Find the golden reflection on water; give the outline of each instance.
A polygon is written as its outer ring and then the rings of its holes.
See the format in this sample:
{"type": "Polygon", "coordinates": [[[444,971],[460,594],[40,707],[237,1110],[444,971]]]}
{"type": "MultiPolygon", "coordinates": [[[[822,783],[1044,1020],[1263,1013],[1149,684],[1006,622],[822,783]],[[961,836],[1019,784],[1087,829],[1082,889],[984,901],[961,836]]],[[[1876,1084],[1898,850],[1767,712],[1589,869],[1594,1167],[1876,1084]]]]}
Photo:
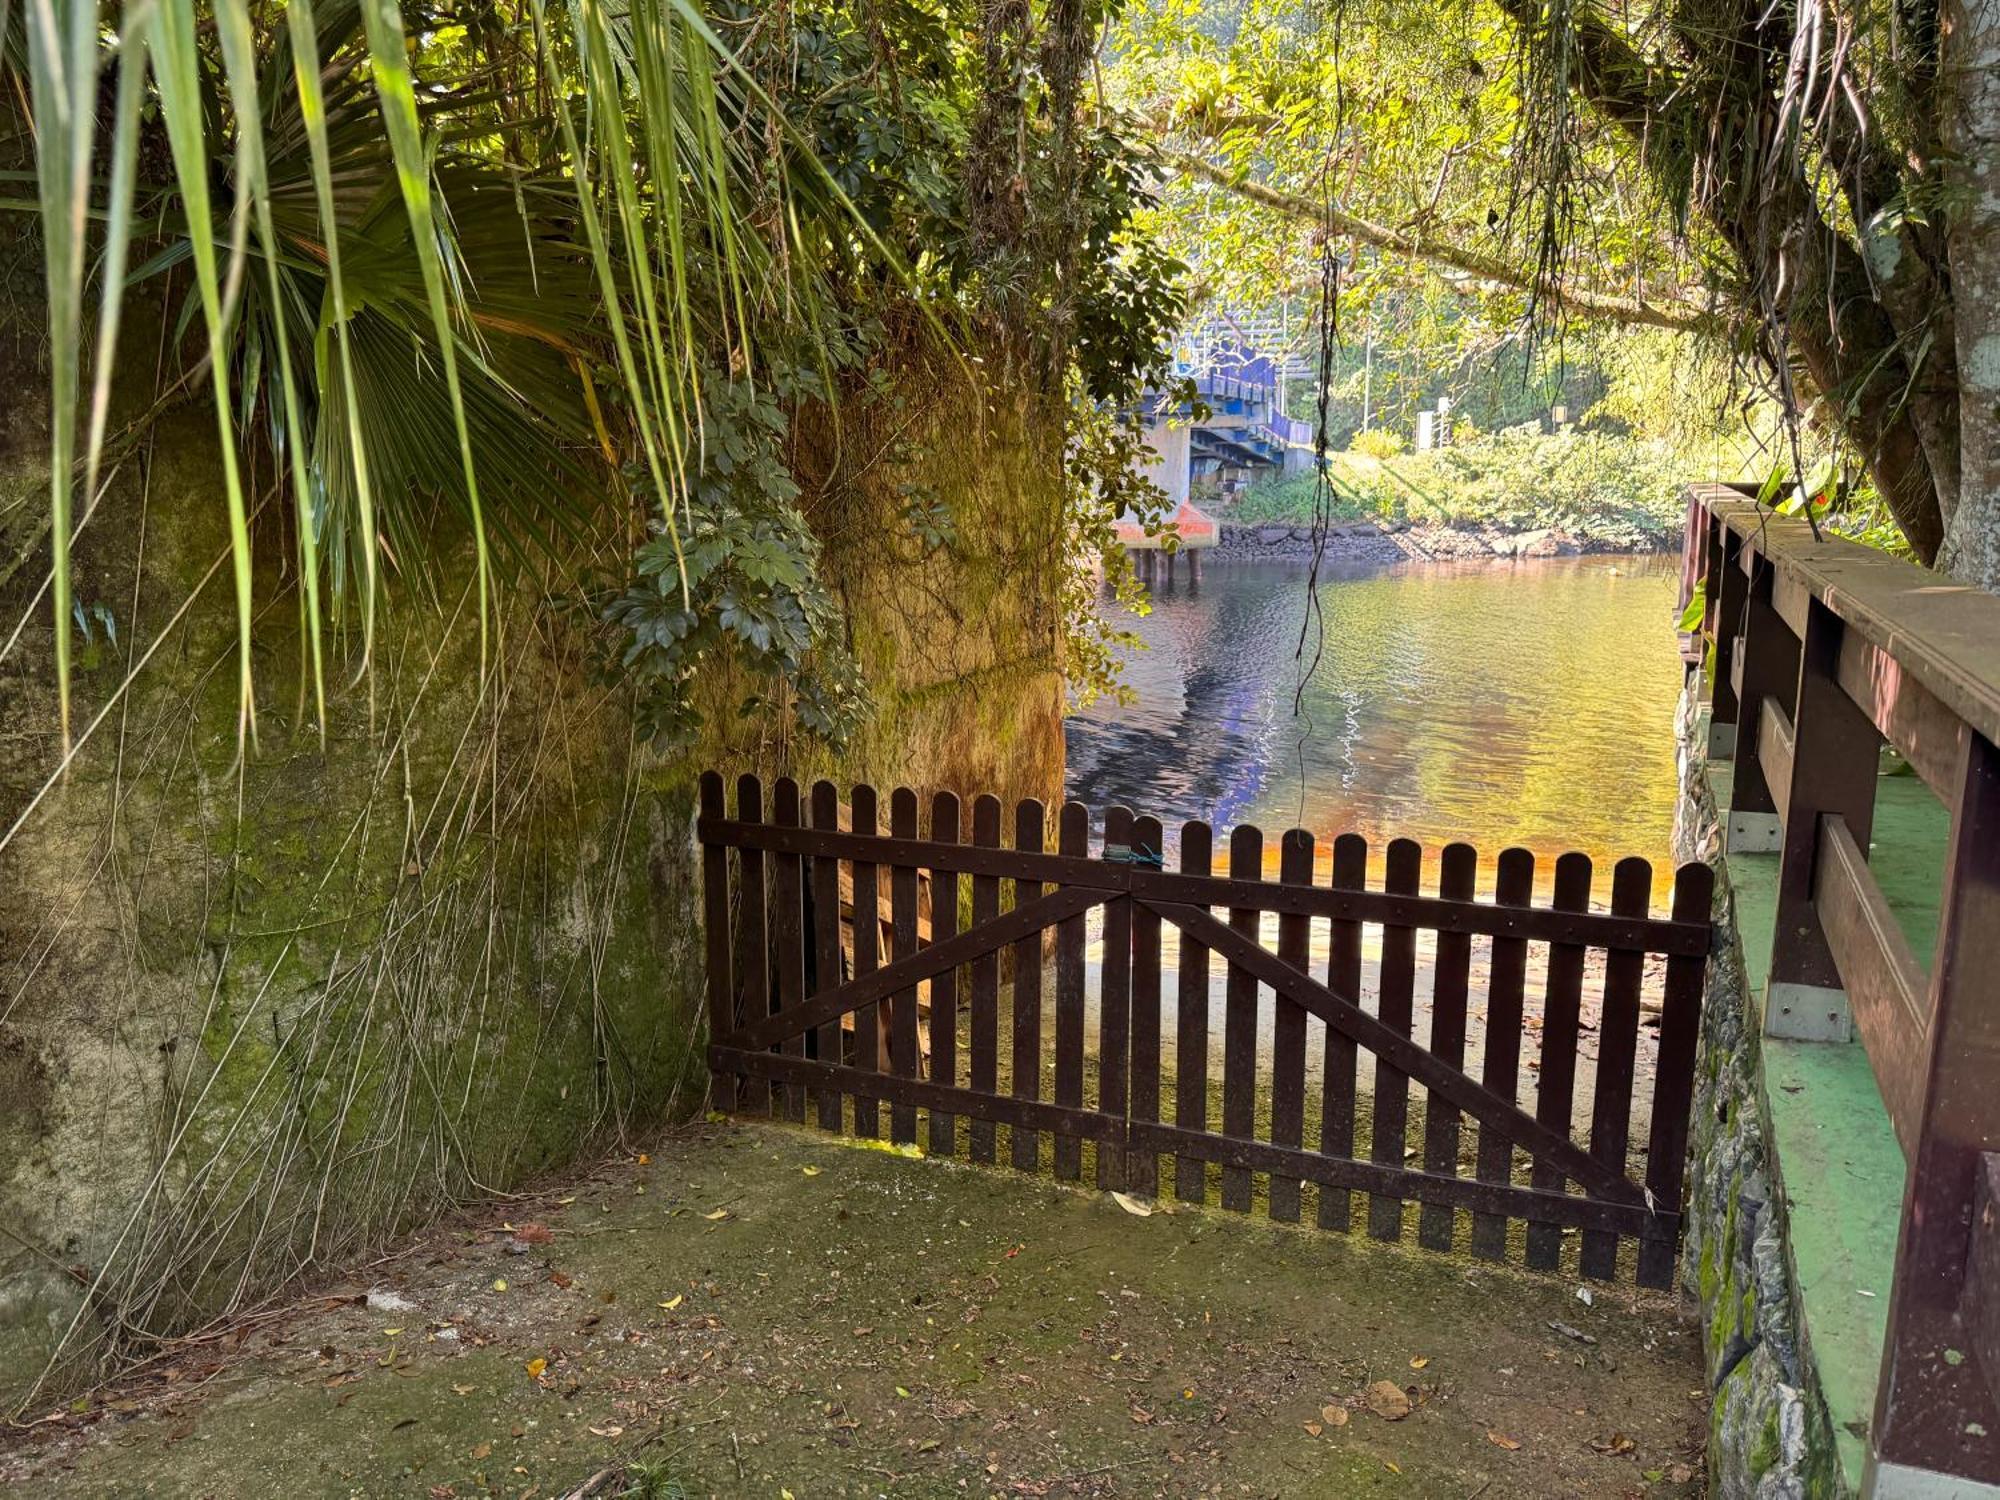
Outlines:
{"type": "Polygon", "coordinates": [[[1371,882],[1381,880],[1381,848],[1392,837],[1416,838],[1425,848],[1427,884],[1435,881],[1438,850],[1456,839],[1479,849],[1484,888],[1500,849],[1517,844],[1535,853],[1538,886],[1547,886],[1557,854],[1578,849],[1598,867],[1596,899],[1607,898],[1611,862],[1632,854],[1654,862],[1656,907],[1666,900],[1676,786],[1673,717],[1682,674],[1672,635],[1675,571],[1666,558],[1589,558],[1407,565],[1322,579],[1318,660],[1310,628],[1297,661],[1307,596],[1303,565],[1211,564],[1199,589],[1160,590],[1151,616],[1127,622],[1146,645],[1126,658],[1132,704],[1101,703],[1069,721],[1069,795],[1098,809],[1119,803],[1162,818],[1171,861],[1183,819],[1206,819],[1220,831],[1247,821],[1263,828],[1273,869],[1281,831],[1300,825],[1316,835],[1323,865],[1333,835],[1354,830],[1371,842],[1371,882]]]}

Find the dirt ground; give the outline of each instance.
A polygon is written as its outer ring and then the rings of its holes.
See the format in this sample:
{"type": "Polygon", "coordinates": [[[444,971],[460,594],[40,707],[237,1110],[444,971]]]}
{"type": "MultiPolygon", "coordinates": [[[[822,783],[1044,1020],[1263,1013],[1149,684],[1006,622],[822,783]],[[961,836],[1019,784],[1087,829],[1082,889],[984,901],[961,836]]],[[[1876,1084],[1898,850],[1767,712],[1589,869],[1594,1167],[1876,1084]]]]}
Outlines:
{"type": "Polygon", "coordinates": [[[1705,1403],[1695,1330],[1671,1297],[1564,1279],[1186,1207],[1135,1215],[1113,1197],[1009,1172],[906,1157],[792,1127],[712,1123],[605,1166],[574,1187],[490,1210],[299,1301],[177,1346],[115,1387],[0,1443],[0,1479],[25,1496],[265,1497],[862,1496],[1692,1496],[1702,1494],[1705,1403]]]}

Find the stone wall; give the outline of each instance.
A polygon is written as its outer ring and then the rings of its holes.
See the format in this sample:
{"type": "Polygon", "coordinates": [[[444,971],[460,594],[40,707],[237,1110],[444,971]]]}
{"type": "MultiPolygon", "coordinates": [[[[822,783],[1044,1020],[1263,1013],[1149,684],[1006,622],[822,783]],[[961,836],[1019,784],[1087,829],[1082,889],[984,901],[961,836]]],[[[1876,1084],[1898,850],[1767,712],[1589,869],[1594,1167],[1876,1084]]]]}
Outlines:
{"type": "Polygon", "coordinates": [[[1834,1500],[1846,1494],[1825,1405],[1800,1347],[1798,1297],[1786,1255],[1786,1205],[1774,1186],[1767,1148],[1771,1136],[1760,1062],[1760,1020],[1746,969],[1703,746],[1706,721],[1691,691],[1682,704],[1680,746],[1682,793],[1675,833],[1675,861],[1706,860],[1718,870],[1715,917],[1723,932],[1709,972],[1697,1062],[1690,1149],[1689,1217],[1681,1266],[1687,1289],[1699,1299],[1711,1403],[1709,1462],[1712,1490],[1719,1500],[1834,1500]]]}
{"type": "MultiPolygon", "coordinates": [[[[871,438],[859,421],[833,446],[804,424],[799,462],[880,714],[842,767],[771,715],[723,716],[702,756],[662,763],[635,745],[621,694],[587,681],[588,625],[561,605],[562,565],[506,576],[483,663],[472,570],[462,542],[428,593],[397,582],[365,674],[352,631],[330,638],[328,723],[322,742],[301,671],[304,649],[279,506],[257,521],[256,745],[238,756],[235,622],[214,420],[199,400],[155,423],[126,460],[76,546],[76,596],[92,628],[77,650],[74,760],[62,776],[48,605],[35,594],[46,569],[46,407],[14,402],[0,447],[0,606],[21,637],[0,663],[0,829],[25,819],[0,856],[0,1371],[0,1403],[46,1402],[99,1369],[327,1265],[365,1254],[450,1204],[499,1192],[701,1103],[700,908],[691,831],[693,782],[702,762],[1050,796],[1060,793],[1062,684],[1057,611],[1061,477],[1032,402],[939,383],[918,357],[886,373],[909,390],[898,461],[842,468],[871,438]],[[914,484],[938,495],[962,523],[951,547],[912,549],[885,540],[914,484]]],[[[0,330],[0,380],[13,392],[47,389],[31,314],[0,330]]],[[[128,340],[150,341],[146,318],[128,312],[128,340]]],[[[143,406],[127,392],[113,430],[143,406]]]]}

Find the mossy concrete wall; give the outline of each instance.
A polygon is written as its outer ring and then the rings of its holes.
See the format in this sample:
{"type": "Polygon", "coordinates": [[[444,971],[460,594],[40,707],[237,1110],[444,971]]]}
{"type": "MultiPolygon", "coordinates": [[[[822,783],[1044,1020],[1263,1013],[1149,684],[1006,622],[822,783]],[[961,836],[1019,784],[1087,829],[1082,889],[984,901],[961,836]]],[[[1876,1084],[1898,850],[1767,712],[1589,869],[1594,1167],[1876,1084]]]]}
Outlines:
{"type": "MultiPolygon", "coordinates": [[[[0,662],[0,829],[27,816],[0,854],[0,1388],[7,1407],[53,1399],[98,1370],[325,1265],[365,1254],[448,1203],[496,1192],[701,1100],[700,930],[690,812],[700,762],[1054,796],[1061,779],[1061,681],[1050,541],[1059,532],[1060,480],[1027,403],[940,393],[920,367],[902,421],[910,456],[843,477],[864,429],[843,432],[844,448],[802,447],[832,570],[882,709],[850,764],[837,766],[772,714],[726,722],[702,756],[662,764],[635,745],[622,697],[587,684],[585,628],[529,576],[503,586],[484,674],[471,568],[444,568],[431,598],[397,587],[362,677],[354,634],[332,640],[325,740],[301,687],[302,641],[280,506],[258,519],[257,744],[238,756],[235,616],[213,419],[199,400],[155,424],[126,459],[76,546],[76,595],[93,627],[75,668],[77,754],[63,776],[46,599],[46,404],[14,403],[0,450],[0,606],[21,637],[0,662]],[[951,547],[909,552],[883,540],[910,483],[932,486],[968,523],[951,547]]],[[[15,318],[0,340],[0,380],[15,393],[47,389],[32,319],[15,318]]],[[[159,331],[134,318],[147,366],[159,331]]]]}
{"type": "Polygon", "coordinates": [[[1712,1491],[1720,1500],[1833,1500],[1846,1493],[1827,1409],[1800,1341],[1800,1304],[1786,1252],[1786,1203],[1775,1185],[1769,1148],[1772,1132],[1764,1091],[1759,1007],[1748,975],[1736,899],[1721,852],[1720,822],[1701,743],[1707,722],[1692,691],[1682,704],[1680,741],[1682,792],[1675,833],[1675,862],[1704,859],[1718,870],[1715,917],[1723,931],[1710,967],[1697,1059],[1683,1278],[1700,1303],[1711,1408],[1709,1462],[1712,1491]]]}

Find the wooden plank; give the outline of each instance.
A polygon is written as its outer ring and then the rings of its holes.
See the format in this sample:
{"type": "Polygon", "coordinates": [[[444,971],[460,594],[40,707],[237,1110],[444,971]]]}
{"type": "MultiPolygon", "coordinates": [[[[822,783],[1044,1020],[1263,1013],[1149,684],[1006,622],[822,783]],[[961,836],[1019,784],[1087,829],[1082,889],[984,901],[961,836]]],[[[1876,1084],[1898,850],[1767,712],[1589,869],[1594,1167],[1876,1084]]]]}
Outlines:
{"type": "MultiPolygon", "coordinates": [[[[895,991],[888,1001],[890,1069],[899,1077],[912,1078],[919,1074],[918,990],[912,985],[895,991]]],[[[919,870],[900,864],[890,871],[893,961],[917,955],[919,870]]],[[[914,789],[897,786],[891,795],[891,827],[897,837],[914,841],[918,832],[919,811],[914,789]]],[[[891,1112],[891,1140],[911,1145],[918,1139],[915,1107],[898,1103],[891,1112]]]]}
{"type": "MultiPolygon", "coordinates": [[[[1489,968],[1486,1026],[1481,1075],[1483,1086],[1501,1098],[1518,1102],[1520,1051],[1523,1026],[1527,944],[1521,939],[1495,938],[1489,968]]],[[[1528,849],[1508,848],[1497,857],[1496,900],[1504,904],[1526,904],[1533,899],[1534,857],[1528,849]]],[[[1506,1132],[1482,1123],[1478,1130],[1475,1172],[1480,1180],[1496,1183],[1512,1182],[1514,1152],[1506,1132]]],[[[1473,1216],[1470,1249],[1477,1258],[1498,1261],[1505,1256],[1507,1220],[1503,1215],[1481,1213],[1473,1216]]]]}
{"type": "MultiPolygon", "coordinates": [[[[1082,1107],[1085,1040],[1085,933],[1082,913],[1060,923],[1056,929],[1054,1018],[1055,1026],[1054,1098],[1056,1104],[1073,1109],[1082,1107]]],[[[1059,812],[1059,848],[1064,855],[1078,859],[1087,855],[1090,837],[1090,813],[1082,803],[1066,802],[1059,812]]],[[[1059,1135],[1053,1141],[1054,1174],[1059,1180],[1076,1181],[1081,1172],[1081,1143],[1076,1137],[1059,1135]]]]}
{"type": "MultiPolygon", "coordinates": [[[[1666,1217],[1680,1215],[1706,964],[1693,958],[1673,958],[1666,963],[1651,1120],[1648,1137],[1646,1182],[1651,1204],[1662,1216],[1648,1220],[1640,1235],[1637,1276],[1640,1284],[1664,1289],[1672,1286],[1678,1238],[1666,1231],[1666,1217]]],[[[1675,873],[1672,908],[1677,919],[1700,920],[1711,914],[1715,873],[1706,863],[1690,862],[1675,873]]]]}
{"type": "MultiPolygon", "coordinates": [[[[737,963],[736,1014],[739,1028],[747,1030],[747,1023],[766,1019],[774,1008],[774,995],[770,981],[767,921],[766,858],[760,850],[745,847],[739,857],[739,907],[736,958],[737,963]]],[[[761,822],[763,815],[762,786],[757,776],[744,774],[738,780],[738,818],[752,826],[761,822]]],[[[738,1110],[756,1115],[770,1112],[769,1084],[761,1077],[746,1077],[738,1086],[738,1110]]]]}
{"type": "Polygon", "coordinates": [[[1836,670],[1837,683],[1942,801],[1955,793],[1955,779],[1963,752],[1963,722],[1939,697],[1910,674],[1886,651],[1857,630],[1843,633],[1836,670]]]}
{"type": "MultiPolygon", "coordinates": [[[[733,979],[727,847],[717,842],[703,845],[703,908],[708,1030],[711,1042],[729,1041],[736,1029],[733,1002],[733,979]]],[[[700,777],[698,797],[702,817],[720,816],[724,801],[724,785],[720,774],[709,770],[700,777]]],[[[711,1074],[710,1101],[713,1108],[725,1112],[734,1110],[736,1103],[735,1075],[724,1072],[711,1074]]]]}
{"type": "Polygon", "coordinates": [[[1991,1399],[2000,1406],[2000,1152],[1982,1152],[1976,1166],[1971,1221],[1971,1240],[1965,1286],[1960,1299],[1959,1322],[1966,1329],[1968,1346],[1978,1351],[1991,1399]]]}
{"type": "Polygon", "coordinates": [[[925,866],[1125,893],[1150,902],[1217,907],[1259,907],[1267,911],[1609,948],[1626,948],[1665,954],[1706,955],[1710,940],[1709,924],[1678,924],[1666,919],[1628,919],[1595,912],[1564,912],[1538,907],[1508,908],[1485,902],[1455,902],[1436,897],[1250,881],[1156,870],[1093,859],[1070,859],[1058,853],[936,845],[929,842],[744,824],[728,819],[702,819],[696,830],[701,840],[770,851],[782,848],[887,864],[903,861],[925,866]]]}
{"type": "Polygon", "coordinates": [[[1931,1050],[1928,981],[1844,819],[1831,814],[1822,820],[1819,864],[1815,877],[1814,902],[1884,1103],[1907,1160],[1916,1154],[1926,1072],[1931,1050]]]}
{"type": "MultiPolygon", "coordinates": [[[[1354,1152],[1357,1052],[1354,1040],[1335,1026],[1324,1027],[1320,1150],[1327,1157],[1350,1158],[1354,1152]]],[[[1326,985],[1333,994],[1360,1005],[1363,952],[1361,923],[1352,919],[1335,919],[1331,925],[1326,985]]],[[[1330,880],[1333,888],[1358,891],[1366,882],[1367,842],[1359,834],[1345,833],[1334,840],[1330,880]]],[[[1320,1187],[1317,1216],[1320,1228],[1346,1232],[1351,1226],[1351,1194],[1341,1185],[1323,1182],[1320,1187]]]]}
{"type": "MultiPolygon", "coordinates": [[[[1730,815],[1776,813],[1772,778],[1767,774],[1760,751],[1761,704],[1768,698],[1787,706],[1794,702],[1798,681],[1800,642],[1770,604],[1772,581],[1767,568],[1751,579],[1742,609],[1743,631],[1733,660],[1738,672],[1739,732],[1731,769],[1730,815]]],[[[1604,946],[1587,939],[1580,939],[1589,946],[1604,946]]]]}
{"type": "MultiPolygon", "coordinates": [[[[1209,1129],[1208,1106],[1210,956],[1206,947],[1183,932],[1180,937],[1177,983],[1175,1123],[1181,1130],[1198,1134],[1209,1129]]],[[[1212,831],[1205,822],[1191,821],[1184,824],[1181,837],[1181,869],[1191,877],[1207,877],[1212,861],[1212,831]]],[[[1183,1153],[1176,1161],[1176,1195],[1182,1202],[1206,1202],[1206,1169],[1203,1158],[1183,1153]]]]}
{"type": "MultiPolygon", "coordinates": [[[[1129,899],[1116,899],[1105,906],[1099,1003],[1098,1108],[1101,1113],[1122,1118],[1128,1114],[1128,1056],[1130,1044],[1130,1023],[1133,908],[1129,899]]],[[[1123,1189],[1127,1183],[1123,1151],[1100,1150],[1096,1158],[1096,1178],[1101,1190],[1123,1189]]],[[[1121,846],[1129,850],[1133,836],[1133,818],[1129,809],[1114,806],[1106,812],[1105,841],[1107,850],[1121,846]]]]}
{"type": "MultiPolygon", "coordinates": [[[[1157,913],[1139,906],[1132,909],[1131,1052],[1129,1118],[1139,1122],[1156,1123],[1160,1120],[1162,1012],[1161,921],[1157,913]]],[[[1146,1195],[1157,1194],[1159,1186],[1157,1151],[1136,1148],[1128,1153],[1127,1174],[1130,1191],[1146,1195]]],[[[1163,848],[1163,829],[1158,819],[1146,815],[1135,819],[1130,838],[1137,855],[1158,857],[1163,848]]]]}
{"type": "MultiPolygon", "coordinates": [[[[1415,931],[1405,925],[1385,925],[1382,940],[1378,1002],[1381,1025],[1398,1036],[1408,1037],[1412,1030],[1415,956],[1415,931]]],[[[1400,1169],[1406,1147],[1409,1076],[1378,1050],[1376,1060],[1371,1150],[1374,1162],[1400,1169]]],[[[1409,839],[1394,839],[1386,850],[1385,888],[1393,894],[1410,894],[1416,892],[1421,874],[1421,847],[1409,839]]],[[[1374,1238],[1392,1241],[1400,1238],[1404,1203],[1398,1198],[1375,1194],[1370,1200],[1369,1231],[1374,1238]]]]}
{"type": "Polygon", "coordinates": [[[841,1090],[872,1102],[879,1100],[910,1108],[945,1109],[991,1123],[1005,1123],[1019,1130],[1058,1132],[1119,1146],[1125,1138],[1126,1122],[1086,1110],[1066,1108],[1053,1103],[1001,1095],[985,1095],[970,1090],[936,1084],[929,1080],[792,1058],[782,1054],[717,1047],[710,1048],[711,1066],[723,1066],[775,1080],[816,1084],[826,1079],[841,1090]]]}
{"type": "MultiPolygon", "coordinates": [[[[928,1032],[929,1076],[934,1083],[951,1087],[957,1080],[958,998],[958,968],[954,966],[939,973],[931,982],[928,1032]]],[[[948,942],[958,934],[960,878],[955,872],[934,869],[931,874],[931,943],[948,942]]],[[[931,815],[932,840],[939,843],[956,844],[961,837],[961,807],[958,795],[948,790],[935,793],[931,815]]],[[[934,1108],[929,1118],[929,1149],[932,1155],[948,1157],[956,1155],[956,1119],[951,1112],[934,1108]]]]}
{"type": "MultiPolygon", "coordinates": [[[[839,860],[817,855],[812,860],[811,886],[813,921],[811,952],[815,958],[810,995],[815,996],[839,987],[844,981],[839,860]]],[[[822,829],[837,828],[839,817],[838,793],[830,780],[815,781],[809,797],[813,824],[822,829]]],[[[842,1063],[843,1030],[837,1017],[818,1024],[815,1034],[817,1058],[828,1063],[842,1063]]],[[[837,1089],[829,1087],[816,1091],[817,1119],[821,1128],[839,1132],[844,1124],[842,1097],[837,1089]]]]}
{"type": "MultiPolygon", "coordinates": [[[[1255,1132],[1258,988],[1254,971],[1233,959],[1228,965],[1225,984],[1222,1133],[1240,1139],[1251,1139],[1255,1132]]],[[[1230,843],[1230,871],[1232,879],[1243,883],[1261,879],[1264,836],[1254,825],[1239,825],[1232,831],[1230,843]]],[[[1248,1213],[1252,1199],[1252,1175],[1247,1168],[1226,1165],[1222,1174],[1221,1205],[1225,1210],[1248,1213]]],[[[1231,909],[1228,927],[1253,945],[1259,941],[1261,911],[1253,906],[1231,909]]]]}
{"type": "MultiPolygon", "coordinates": [[[[1236,1166],[1243,1170],[1293,1175],[1347,1192],[1359,1190],[1378,1195],[1440,1203],[1504,1217],[1511,1216],[1555,1226],[1588,1226],[1636,1235],[1651,1219],[1643,1203],[1615,1204],[1600,1199],[1460,1177],[1436,1177],[1418,1170],[1392,1169],[1373,1162],[1334,1157],[1310,1150],[1295,1150],[1256,1140],[1243,1140],[1135,1121],[1128,1127],[1133,1140],[1142,1146],[1236,1166]]],[[[1678,1232],[1678,1216],[1667,1216],[1669,1229],[1678,1232]]]]}
{"type": "Polygon", "coordinates": [[[1814,602],[1801,652],[1794,720],[1793,763],[1777,882],[1777,908],[1764,1020],[1765,1033],[1804,1039],[1845,1042],[1851,1038],[1850,1019],[1840,1008],[1823,1004],[1819,992],[1840,988],[1840,976],[1813,903],[1814,871],[1820,861],[1819,835],[1821,814],[1842,815],[1859,848],[1868,848],[1880,762],[1880,738],[1872,722],[1835,681],[1840,642],[1847,627],[1825,605],[1814,602]]]}
{"type": "MultiPolygon", "coordinates": [[[[1042,1057],[1042,939],[1039,925],[1031,936],[1023,936],[1012,949],[1012,1094],[1016,1100],[1040,1099],[1042,1057]]],[[[1015,849],[1040,853],[1045,839],[1045,812],[1041,802],[1029,798],[1017,804],[1015,822],[1015,849]]],[[[1032,1171],[1040,1166],[1039,1136],[1031,1126],[1019,1123],[1010,1133],[1011,1163],[1018,1169],[1032,1171]]],[[[1016,911],[1040,898],[1044,888],[1038,879],[1016,879],[1013,888],[1016,911]]]]}
{"type": "MultiPolygon", "coordinates": [[[[852,866],[853,909],[852,930],[854,980],[827,996],[817,997],[810,1008],[815,1025],[834,998],[866,984],[878,969],[880,940],[879,902],[880,894],[879,867],[873,861],[856,859],[852,866]]],[[[854,1008],[852,1068],[862,1072],[880,1071],[879,1000],[894,992],[894,984],[880,984],[869,998],[854,1008]]],[[[872,785],[858,784],[850,796],[850,820],[857,833],[872,834],[878,825],[877,795],[872,785]]],[[[880,1136],[879,1094],[855,1092],[854,1101],[854,1130],[858,1136],[876,1138],[880,1136]]]]}
{"type": "MultiPolygon", "coordinates": [[[[776,1007],[779,1012],[795,1011],[805,999],[806,952],[805,948],[803,860],[798,854],[782,853],[771,856],[771,936],[776,968],[776,1007]]],[[[781,776],[772,788],[772,817],[775,824],[798,827],[802,820],[800,792],[796,780],[781,776]]],[[[784,1118],[796,1122],[804,1121],[806,1099],[797,1085],[787,1085],[781,1099],[784,1118]]],[[[802,1029],[781,1043],[784,1051],[803,1058],[806,1041],[802,1029]]]]}
{"type": "MultiPolygon", "coordinates": [[[[1568,1140],[1572,1126],[1574,1088],[1585,949],[1579,944],[1554,944],[1550,949],[1545,989],[1535,1118],[1541,1125],[1568,1140]]],[[[1552,901],[1557,910],[1581,910],[1589,905],[1592,876],[1591,862],[1585,855],[1571,852],[1557,858],[1552,901]]],[[[1549,1270],[1559,1267],[1562,1236],[1553,1226],[1531,1224],[1527,1231],[1526,1262],[1531,1268],[1549,1270]]],[[[1532,1166],[1531,1185],[1545,1190],[1561,1186],[1561,1176],[1553,1163],[1538,1159],[1532,1166]]]]}
{"type": "MultiPolygon", "coordinates": [[[[1280,996],[1275,1000],[1272,1074],[1271,1143],[1295,1150],[1302,1145],[1303,1134],[1307,1013],[1292,997],[1280,996]]],[[[1295,827],[1281,837],[1280,880],[1295,884],[1310,884],[1316,871],[1313,834],[1295,827]]],[[[1289,913],[1279,918],[1278,957],[1304,974],[1310,970],[1310,918],[1289,913]]],[[[1294,1174],[1270,1178],[1269,1213],[1274,1220],[1298,1223],[1301,1206],[1301,1179],[1294,1174]]]]}
{"type": "MultiPolygon", "coordinates": [[[[1608,1170],[1624,1174],[1629,1143],[1644,967],[1643,956],[1624,951],[1607,954],[1590,1138],[1590,1154],[1608,1170]]],[[[1613,868],[1612,910],[1624,913],[1643,913],[1649,908],[1652,877],[1651,864],[1640,858],[1625,858],[1613,868]]],[[[1588,1231],[1583,1238],[1580,1265],[1583,1276],[1609,1280],[1616,1274],[1618,1235],[1604,1231],[1588,1231]]]]}
{"type": "Polygon", "coordinates": [[[1788,820],[1791,784],[1793,776],[1795,735],[1789,716],[1775,697],[1762,698],[1757,729],[1758,741],[1757,752],[1763,768],[1771,798],[1781,823],[1788,820]]]}
{"type": "MultiPolygon", "coordinates": [[[[1463,1070],[1466,1039],[1466,1016],[1471,953],[1471,937],[1458,932],[1438,935],[1434,971],[1429,1051],[1441,1062],[1457,1070],[1463,1070]]],[[[1461,1115],[1449,1102],[1431,1093],[1426,1100],[1424,1139],[1425,1171],[1435,1176],[1457,1176],[1461,1115]]],[[[1477,879],[1478,853],[1472,846],[1461,842],[1448,845],[1441,854],[1440,894],[1453,899],[1471,899],[1477,879]]],[[[1426,1248],[1449,1250],[1454,1239],[1455,1213],[1450,1204],[1435,1202],[1425,1204],[1420,1215],[1418,1239],[1426,1248]]]]}
{"type": "Polygon", "coordinates": [[[1009,943],[1032,942],[1039,949],[1037,933],[1106,899],[1104,891],[1066,888],[1012,909],[991,922],[958,934],[948,943],[938,942],[886,967],[875,967],[876,938],[870,938],[870,968],[862,972],[859,961],[860,924],[856,924],[857,977],[834,990],[814,996],[793,1015],[769,1017],[740,1029],[733,1042],[751,1048],[776,1044],[798,1026],[817,1026],[827,1019],[856,1011],[858,1027],[862,1016],[903,986],[918,984],[951,967],[1009,943]]]}
{"type": "MultiPolygon", "coordinates": [[[[991,947],[972,958],[970,967],[971,995],[969,1026],[969,1084],[974,1091],[989,1095],[997,1094],[999,950],[991,947]]],[[[1000,910],[1000,881],[996,876],[983,874],[972,876],[972,931],[997,921],[1000,910]]],[[[986,793],[975,800],[973,811],[973,843],[993,849],[1000,845],[1002,809],[998,798],[986,793]]],[[[969,1157],[976,1162],[990,1164],[996,1160],[995,1133],[991,1117],[974,1115],[970,1125],[969,1157]]]]}

